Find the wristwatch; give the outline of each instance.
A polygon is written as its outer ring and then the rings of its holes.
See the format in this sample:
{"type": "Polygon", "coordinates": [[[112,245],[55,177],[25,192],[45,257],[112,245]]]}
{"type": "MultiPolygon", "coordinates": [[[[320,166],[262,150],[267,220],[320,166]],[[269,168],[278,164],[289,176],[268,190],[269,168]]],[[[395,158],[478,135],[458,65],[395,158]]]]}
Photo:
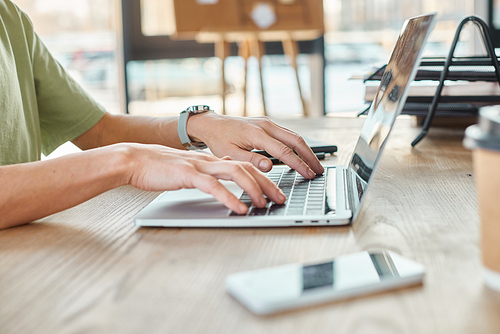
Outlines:
{"type": "Polygon", "coordinates": [[[195,105],[187,108],[181,112],[178,121],[178,135],[182,144],[186,149],[191,150],[196,150],[208,148],[206,144],[202,142],[193,142],[187,133],[187,122],[189,117],[195,115],[207,112],[212,111],[209,106],[205,105],[195,105]]]}

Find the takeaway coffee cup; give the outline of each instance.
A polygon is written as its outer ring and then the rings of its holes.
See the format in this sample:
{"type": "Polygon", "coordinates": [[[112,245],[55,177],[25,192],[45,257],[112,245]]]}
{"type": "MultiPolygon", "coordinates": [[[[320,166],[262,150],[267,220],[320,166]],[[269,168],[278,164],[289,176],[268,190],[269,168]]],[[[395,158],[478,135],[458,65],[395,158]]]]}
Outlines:
{"type": "Polygon", "coordinates": [[[485,284],[492,289],[500,291],[500,106],[493,106],[480,108],[478,124],[471,126],[466,129],[464,141],[464,146],[473,150],[473,159],[474,177],[476,185],[479,203],[479,210],[481,222],[481,245],[485,284]]]}

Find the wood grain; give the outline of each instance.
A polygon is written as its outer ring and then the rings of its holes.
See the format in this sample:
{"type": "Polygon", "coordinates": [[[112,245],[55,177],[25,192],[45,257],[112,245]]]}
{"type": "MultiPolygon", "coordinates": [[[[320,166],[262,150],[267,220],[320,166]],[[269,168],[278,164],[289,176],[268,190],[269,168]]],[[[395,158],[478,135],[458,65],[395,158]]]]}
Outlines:
{"type": "MultiPolygon", "coordinates": [[[[158,194],[140,191],[131,187],[118,188],[71,209],[22,227],[0,231],[0,333],[6,333],[500,333],[500,295],[483,287],[479,247],[479,223],[470,152],[462,147],[463,130],[435,129],[413,150],[409,144],[420,130],[411,127],[409,119],[399,119],[357,221],[351,227],[203,229],[138,228],[133,225],[133,216],[158,194]],[[227,275],[235,272],[295,262],[314,262],[356,251],[376,248],[387,248],[423,263],[428,268],[424,283],[420,286],[263,317],[252,315],[224,291],[224,280],[227,275]]],[[[326,163],[347,163],[362,124],[362,119],[326,118],[279,122],[312,138],[334,143],[339,147],[338,154],[326,163]]]]}

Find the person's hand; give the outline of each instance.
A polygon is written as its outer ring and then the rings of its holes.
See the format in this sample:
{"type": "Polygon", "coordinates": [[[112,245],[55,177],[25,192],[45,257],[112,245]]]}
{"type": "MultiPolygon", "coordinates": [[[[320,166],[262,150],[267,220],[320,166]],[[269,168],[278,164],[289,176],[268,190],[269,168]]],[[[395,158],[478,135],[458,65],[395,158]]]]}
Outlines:
{"type": "Polygon", "coordinates": [[[286,198],[282,191],[271,181],[267,178],[250,163],[234,161],[227,157],[221,159],[209,154],[175,149],[159,145],[125,144],[128,153],[132,158],[130,172],[126,177],[126,183],[141,189],[151,191],[177,190],[184,188],[197,188],[204,192],[212,195],[230,209],[240,214],[246,213],[248,208],[220,183],[218,179],[234,181],[247,192],[256,207],[264,207],[267,203],[264,195],[276,203],[283,204],[286,198]]]}
{"type": "Polygon", "coordinates": [[[225,116],[210,112],[190,117],[188,124],[188,134],[194,141],[203,141],[217,157],[228,156],[235,160],[248,161],[262,171],[269,171],[272,167],[271,161],[262,155],[250,152],[254,149],[266,151],[276,158],[282,161],[297,171],[306,178],[311,179],[317,174],[322,174],[324,169],[315,155],[302,138],[296,133],[278,125],[271,121],[266,117],[248,118],[225,116]],[[293,150],[297,151],[296,155],[293,150]]]}

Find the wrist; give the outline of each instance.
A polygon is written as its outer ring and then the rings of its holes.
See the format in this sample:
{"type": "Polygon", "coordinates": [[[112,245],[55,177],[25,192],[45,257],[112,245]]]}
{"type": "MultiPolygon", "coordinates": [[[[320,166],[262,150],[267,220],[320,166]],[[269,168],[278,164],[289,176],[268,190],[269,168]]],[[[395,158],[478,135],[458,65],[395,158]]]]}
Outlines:
{"type": "Polygon", "coordinates": [[[115,186],[117,187],[130,184],[136,163],[136,154],[134,153],[135,149],[133,145],[127,144],[116,144],[105,147],[111,151],[105,154],[109,157],[108,164],[108,168],[111,172],[110,176],[114,181],[115,186]]]}
{"type": "Polygon", "coordinates": [[[197,142],[206,142],[204,139],[207,126],[207,122],[214,117],[218,115],[212,111],[208,111],[208,112],[191,116],[188,118],[186,127],[188,136],[190,137],[192,141],[197,142]]]}

